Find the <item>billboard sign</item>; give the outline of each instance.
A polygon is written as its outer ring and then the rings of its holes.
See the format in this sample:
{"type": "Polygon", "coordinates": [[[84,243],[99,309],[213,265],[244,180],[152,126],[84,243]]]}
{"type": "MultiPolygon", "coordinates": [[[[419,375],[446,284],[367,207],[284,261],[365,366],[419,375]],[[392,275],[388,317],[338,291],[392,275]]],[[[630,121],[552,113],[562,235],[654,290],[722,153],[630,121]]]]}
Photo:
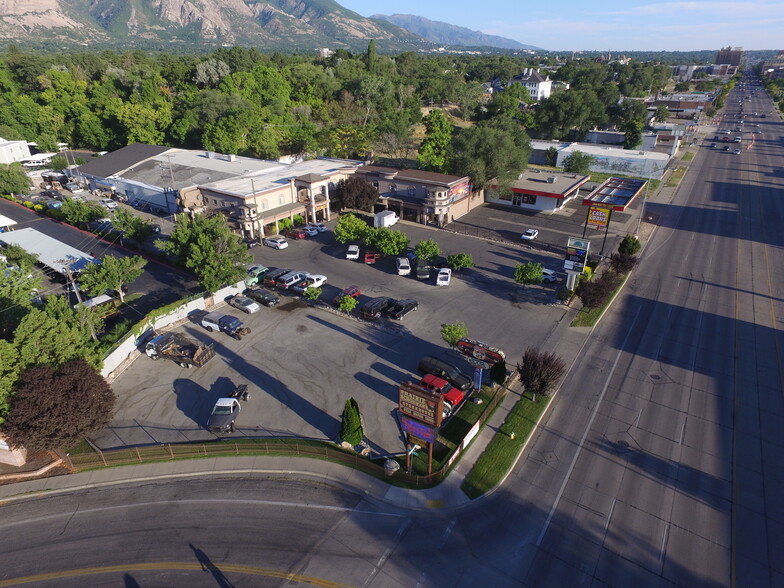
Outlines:
{"type": "Polygon", "coordinates": [[[564,267],[566,271],[581,273],[584,269],[586,264],[590,243],[588,240],[569,237],[568,239],[564,267]]]}
{"type": "Polygon", "coordinates": [[[417,420],[404,415],[400,416],[402,430],[418,439],[428,443],[433,443],[436,441],[438,434],[438,428],[430,426],[417,420]]]}
{"type": "Polygon", "coordinates": [[[609,209],[597,206],[589,206],[587,225],[598,229],[602,229],[608,226],[611,210],[609,209]]]}
{"type": "Polygon", "coordinates": [[[432,392],[423,387],[411,382],[402,382],[399,387],[399,409],[402,414],[437,428],[440,427],[443,413],[443,396],[439,393],[432,392]]]}

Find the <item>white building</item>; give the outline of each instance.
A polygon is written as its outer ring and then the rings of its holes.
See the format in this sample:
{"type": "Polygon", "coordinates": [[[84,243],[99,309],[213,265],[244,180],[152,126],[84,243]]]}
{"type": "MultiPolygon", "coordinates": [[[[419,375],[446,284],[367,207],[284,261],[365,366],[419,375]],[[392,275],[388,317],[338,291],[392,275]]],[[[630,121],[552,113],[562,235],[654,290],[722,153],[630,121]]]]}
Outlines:
{"type": "Polygon", "coordinates": [[[7,164],[23,161],[31,156],[29,147],[26,141],[10,141],[0,138],[0,163],[7,164]]]}
{"type": "Polygon", "coordinates": [[[549,98],[552,90],[552,82],[547,75],[543,76],[536,70],[532,68],[526,68],[520,75],[513,77],[510,81],[510,85],[513,83],[519,83],[528,89],[532,99],[539,101],[549,98]]]}

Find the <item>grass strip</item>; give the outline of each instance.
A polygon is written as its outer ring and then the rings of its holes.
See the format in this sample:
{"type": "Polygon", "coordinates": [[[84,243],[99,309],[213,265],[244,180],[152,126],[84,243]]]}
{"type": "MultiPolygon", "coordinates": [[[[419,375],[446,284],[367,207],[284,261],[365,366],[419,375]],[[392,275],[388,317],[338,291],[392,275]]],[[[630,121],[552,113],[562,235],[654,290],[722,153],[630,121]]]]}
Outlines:
{"type": "Polygon", "coordinates": [[[541,415],[546,409],[550,401],[550,397],[539,396],[535,403],[525,396],[521,396],[512,409],[504,422],[461,485],[461,490],[471,499],[477,498],[496,487],[511,468],[524,446],[528,438],[533,431],[541,415]]]}
{"type": "Polygon", "coordinates": [[[684,176],[688,168],[685,166],[678,166],[671,174],[666,183],[666,187],[677,187],[684,176]]]}

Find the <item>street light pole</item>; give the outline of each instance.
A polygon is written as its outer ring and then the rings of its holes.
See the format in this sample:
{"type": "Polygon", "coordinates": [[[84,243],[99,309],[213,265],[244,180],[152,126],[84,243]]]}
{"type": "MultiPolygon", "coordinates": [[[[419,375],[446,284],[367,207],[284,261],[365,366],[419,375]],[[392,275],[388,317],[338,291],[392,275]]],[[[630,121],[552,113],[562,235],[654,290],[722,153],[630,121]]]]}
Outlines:
{"type": "MultiPolygon", "coordinates": [[[[651,175],[650,173],[646,182],[646,187],[644,196],[636,229],[635,234],[635,238],[638,238],[641,222],[644,212],[645,206],[647,199],[649,187],[651,179],[651,175]]],[[[656,173],[662,169],[662,168],[656,166],[652,172],[656,173]]]]}

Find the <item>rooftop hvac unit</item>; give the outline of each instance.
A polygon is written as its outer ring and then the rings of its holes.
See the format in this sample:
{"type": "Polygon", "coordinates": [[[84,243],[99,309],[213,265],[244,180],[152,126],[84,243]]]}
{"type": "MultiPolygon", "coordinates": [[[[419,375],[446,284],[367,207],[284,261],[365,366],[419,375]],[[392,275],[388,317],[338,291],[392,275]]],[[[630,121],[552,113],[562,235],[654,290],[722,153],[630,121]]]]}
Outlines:
{"type": "Polygon", "coordinates": [[[228,156],[227,157],[229,162],[233,162],[236,161],[236,155],[234,154],[228,154],[228,156]]]}
{"type": "Polygon", "coordinates": [[[547,182],[551,184],[555,183],[557,179],[557,177],[555,176],[548,176],[547,178],[547,182]]]}

